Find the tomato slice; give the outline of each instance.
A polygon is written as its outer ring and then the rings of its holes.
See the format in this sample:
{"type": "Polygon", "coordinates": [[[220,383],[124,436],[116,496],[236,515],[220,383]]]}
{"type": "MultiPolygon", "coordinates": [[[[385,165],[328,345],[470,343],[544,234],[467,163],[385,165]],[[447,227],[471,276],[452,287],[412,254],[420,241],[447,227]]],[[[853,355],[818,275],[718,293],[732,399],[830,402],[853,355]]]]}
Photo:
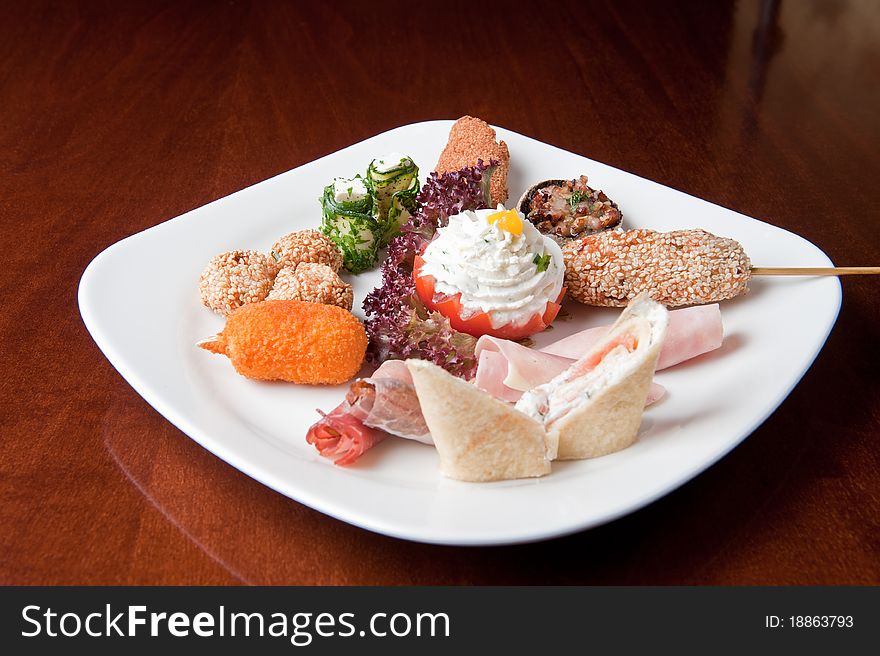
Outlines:
{"type": "Polygon", "coordinates": [[[437,311],[449,319],[451,326],[457,330],[477,337],[487,335],[513,340],[521,339],[542,331],[556,318],[561,306],[561,302],[566,290],[562,289],[556,301],[548,301],[543,314],[534,314],[527,322],[518,325],[508,324],[496,328],[492,326],[489,314],[482,312],[463,318],[460,294],[441,298],[435,298],[435,277],[420,273],[425,261],[420,255],[416,255],[413,272],[416,290],[420,299],[428,309],[437,311]]]}

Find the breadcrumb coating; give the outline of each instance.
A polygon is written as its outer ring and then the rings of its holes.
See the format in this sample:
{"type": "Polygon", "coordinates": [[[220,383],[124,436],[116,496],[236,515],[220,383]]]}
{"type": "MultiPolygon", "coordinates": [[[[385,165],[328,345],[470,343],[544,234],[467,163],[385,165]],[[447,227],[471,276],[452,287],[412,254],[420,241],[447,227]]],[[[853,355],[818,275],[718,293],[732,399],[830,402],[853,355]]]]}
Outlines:
{"type": "Polygon", "coordinates": [[[218,254],[212,258],[201,274],[198,287],[202,303],[216,313],[227,316],[243,305],[264,300],[272,287],[276,275],[281,267],[273,258],[259,252],[250,250],[235,250],[218,254]]]}
{"type": "Polygon", "coordinates": [[[196,345],[213,353],[226,355],[237,372],[246,377],[259,380],[279,380],[302,384],[340,384],[351,380],[358,372],[362,364],[367,345],[367,337],[363,325],[353,314],[336,306],[293,300],[268,300],[243,306],[230,316],[222,332],[196,345]]]}
{"type": "Polygon", "coordinates": [[[508,195],[507,183],[510,160],[509,149],[504,141],[496,142],[496,132],[483,120],[469,116],[464,116],[457,120],[451,128],[447,145],[441,154],[435,170],[439,173],[459,170],[466,167],[475,166],[480,158],[485,164],[493,159],[499,162],[490,180],[491,207],[506,202],[508,195]]]}
{"type": "Polygon", "coordinates": [[[267,300],[298,300],[315,303],[321,303],[338,306],[347,310],[351,310],[353,303],[353,289],[351,285],[345,282],[326,264],[304,262],[294,266],[287,266],[281,269],[276,277],[272,288],[268,295],[267,300]]]}
{"type": "Polygon", "coordinates": [[[562,249],[566,267],[565,280],[569,296],[591,306],[622,307],[644,290],[656,301],[670,307],[710,303],[732,298],[746,291],[751,274],[750,261],[741,244],[732,239],[717,236],[702,230],[682,230],[664,233],[644,229],[620,230],[601,232],[568,242],[562,249]]]}
{"type": "Polygon", "coordinates": [[[295,267],[300,263],[318,263],[328,265],[335,273],[341,269],[343,262],[343,257],[338,247],[325,235],[318,230],[310,229],[290,233],[280,238],[272,248],[272,255],[284,267],[295,267]]]}

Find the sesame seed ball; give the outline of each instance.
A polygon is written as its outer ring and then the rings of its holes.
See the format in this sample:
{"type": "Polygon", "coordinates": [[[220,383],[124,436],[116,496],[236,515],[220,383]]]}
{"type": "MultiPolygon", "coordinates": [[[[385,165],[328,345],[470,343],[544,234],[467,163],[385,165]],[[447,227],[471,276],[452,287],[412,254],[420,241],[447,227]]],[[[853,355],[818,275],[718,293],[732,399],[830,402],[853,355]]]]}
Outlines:
{"type": "Polygon", "coordinates": [[[325,235],[317,230],[310,229],[290,233],[280,238],[272,248],[272,255],[284,266],[290,266],[294,267],[300,263],[319,263],[327,265],[336,273],[341,269],[343,261],[342,255],[338,247],[325,235]]]}
{"type": "Polygon", "coordinates": [[[566,268],[565,280],[569,295],[576,300],[589,305],[621,308],[642,291],[648,292],[655,301],[671,307],[685,305],[712,303],[732,298],[746,291],[751,274],[750,261],[741,244],[732,239],[717,236],[702,230],[682,230],[665,233],[642,229],[624,231],[620,230],[602,232],[571,241],[562,247],[566,268]]]}
{"type": "Polygon", "coordinates": [[[353,304],[353,289],[351,285],[342,281],[336,273],[328,265],[317,263],[301,263],[293,267],[289,266],[282,268],[275,280],[274,285],[268,295],[268,300],[296,300],[337,306],[350,311],[353,304]]]}
{"type": "Polygon", "coordinates": [[[281,266],[271,257],[253,250],[235,250],[222,253],[213,257],[201,274],[198,287],[202,303],[216,313],[227,316],[243,305],[264,300],[272,287],[276,275],[281,266]]]}

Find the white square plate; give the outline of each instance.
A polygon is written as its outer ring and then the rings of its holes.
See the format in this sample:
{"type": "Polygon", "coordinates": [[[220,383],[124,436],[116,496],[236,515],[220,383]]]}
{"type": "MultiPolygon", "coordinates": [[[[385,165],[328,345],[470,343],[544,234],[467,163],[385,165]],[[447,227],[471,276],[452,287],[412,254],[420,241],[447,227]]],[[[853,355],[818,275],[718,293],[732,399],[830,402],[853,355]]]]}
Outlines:
{"type": "MultiPolygon", "coordinates": [[[[336,467],[303,439],[317,416],[315,408],[330,410],[339,403],[347,386],[326,388],[255,382],[236,375],[227,359],[194,347],[195,341],[222,330],[223,320],[199,304],[198,275],[213,254],[240,247],[268,251],[279,235],[320,224],[319,194],[331,178],[363,171],[374,156],[393,151],[409,153],[425,174],[432,169],[447,139],[451,121],[431,121],[397,128],[255,185],[118,242],[99,254],[84,272],[79,289],[79,308],[89,332],[115,368],[157,411],[208,450],[255,479],[289,497],[342,520],[381,533],[418,541],[464,545],[502,544],[544,539],[592,527],[641,508],[697,475],[742,441],[782,402],[813,361],[836,320],[842,292],[836,278],[771,278],[753,280],[750,294],[721,305],[726,337],[722,349],[658,374],[657,380],[668,389],[666,399],[646,411],[637,443],[622,452],[593,460],[555,463],[551,474],[542,478],[475,485],[442,478],[433,448],[399,439],[386,440],[348,468],[336,467]]],[[[621,206],[626,226],[663,230],[700,228],[741,241],[756,266],[830,266],[830,260],[821,250],[797,235],[636,176],[503,129],[497,130],[511,150],[510,204],[534,181],[588,174],[592,186],[602,189],[621,206]]],[[[570,301],[565,305],[573,317],[536,338],[539,346],[589,326],[612,322],[618,311],[588,308],[570,301]]],[[[378,270],[350,278],[355,288],[355,310],[379,280],[378,270]]]]}

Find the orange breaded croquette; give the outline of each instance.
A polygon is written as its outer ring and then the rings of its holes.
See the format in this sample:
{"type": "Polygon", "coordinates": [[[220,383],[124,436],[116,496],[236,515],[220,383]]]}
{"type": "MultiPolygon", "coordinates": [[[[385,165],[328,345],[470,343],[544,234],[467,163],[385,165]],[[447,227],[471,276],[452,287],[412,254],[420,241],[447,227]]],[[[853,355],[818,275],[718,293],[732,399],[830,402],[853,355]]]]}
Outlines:
{"type": "Polygon", "coordinates": [[[358,373],[363,361],[368,341],[364,327],[352,313],[340,307],[295,300],[268,300],[242,306],[229,317],[223,331],[213,337],[198,343],[200,347],[211,352],[226,355],[238,373],[249,378],[260,380],[278,380],[304,384],[339,384],[349,381],[358,373]]]}
{"type": "Polygon", "coordinates": [[[481,158],[485,164],[494,159],[499,163],[490,180],[491,207],[495,207],[498,203],[504,203],[508,197],[507,181],[510,162],[509,149],[504,141],[496,142],[496,132],[483,120],[469,116],[464,116],[457,120],[451,128],[447,145],[441,154],[435,171],[442,173],[459,170],[466,167],[475,166],[481,158]]]}

